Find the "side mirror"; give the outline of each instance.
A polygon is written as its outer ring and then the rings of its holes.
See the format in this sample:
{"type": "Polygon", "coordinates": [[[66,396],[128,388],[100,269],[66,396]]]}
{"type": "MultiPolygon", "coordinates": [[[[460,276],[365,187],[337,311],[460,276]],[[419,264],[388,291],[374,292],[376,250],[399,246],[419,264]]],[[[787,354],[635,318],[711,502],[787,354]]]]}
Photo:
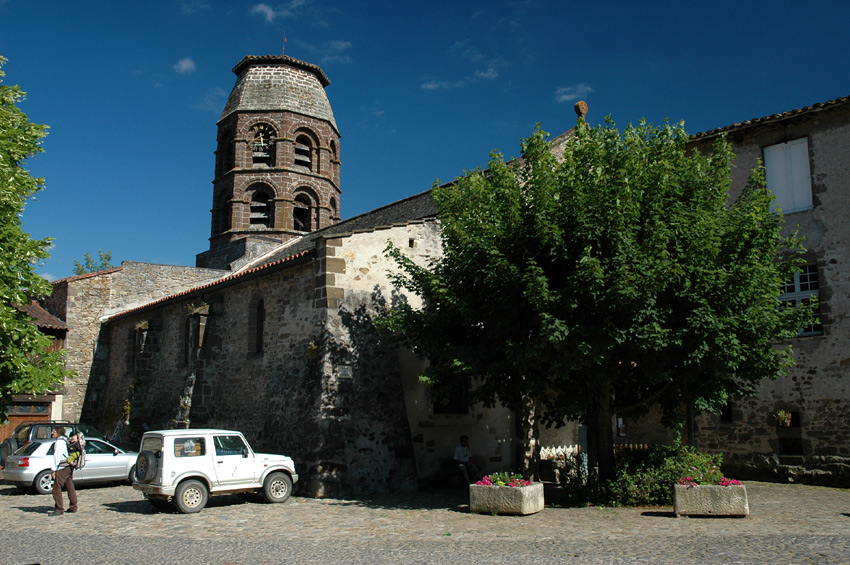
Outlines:
{"type": "Polygon", "coordinates": [[[248,452],[247,448],[243,447],[241,451],[243,459],[248,457],[248,452]]]}

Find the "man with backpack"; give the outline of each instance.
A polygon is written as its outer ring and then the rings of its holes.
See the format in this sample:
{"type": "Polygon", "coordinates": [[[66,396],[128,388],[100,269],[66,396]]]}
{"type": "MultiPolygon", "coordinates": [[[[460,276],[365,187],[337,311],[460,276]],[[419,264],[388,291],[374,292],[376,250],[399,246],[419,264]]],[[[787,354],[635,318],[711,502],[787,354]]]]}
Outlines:
{"type": "Polygon", "coordinates": [[[64,486],[68,494],[69,502],[68,512],[76,512],[78,508],[78,501],[73,481],[73,473],[74,467],[69,461],[69,447],[76,447],[81,453],[79,438],[75,435],[71,443],[64,437],[65,429],[63,425],[55,425],[50,435],[57,440],[54,445],[53,464],[53,471],[52,475],[54,480],[52,492],[55,504],[54,509],[47,513],[52,516],[65,514],[62,489],[64,486]]]}

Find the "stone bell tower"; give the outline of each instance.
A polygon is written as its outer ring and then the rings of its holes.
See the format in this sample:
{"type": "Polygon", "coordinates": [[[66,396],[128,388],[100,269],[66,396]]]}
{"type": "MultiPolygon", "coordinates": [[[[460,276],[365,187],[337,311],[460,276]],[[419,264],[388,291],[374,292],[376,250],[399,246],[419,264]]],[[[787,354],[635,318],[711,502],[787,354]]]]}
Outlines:
{"type": "Polygon", "coordinates": [[[340,136],[325,90],[330,81],[318,66],[283,55],[269,56],[247,56],[234,67],[233,71],[238,77],[218,122],[218,136],[213,191],[210,249],[198,255],[195,262],[198,267],[231,269],[285,242],[339,221],[340,199],[340,136]]]}

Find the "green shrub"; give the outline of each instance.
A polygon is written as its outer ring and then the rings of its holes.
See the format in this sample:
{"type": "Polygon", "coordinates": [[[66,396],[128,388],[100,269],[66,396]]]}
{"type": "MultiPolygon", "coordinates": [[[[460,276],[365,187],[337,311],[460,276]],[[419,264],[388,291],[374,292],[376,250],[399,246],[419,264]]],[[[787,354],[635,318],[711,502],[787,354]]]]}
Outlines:
{"type": "Polygon", "coordinates": [[[585,472],[580,458],[567,459],[567,468],[561,475],[561,486],[573,503],[594,503],[621,506],[668,505],[672,503],[673,486],[682,477],[698,475],[707,476],[718,473],[722,460],[722,454],[707,455],[677,442],[670,446],[654,446],[644,450],[619,451],[616,455],[616,479],[599,486],[594,474],[585,472]]]}

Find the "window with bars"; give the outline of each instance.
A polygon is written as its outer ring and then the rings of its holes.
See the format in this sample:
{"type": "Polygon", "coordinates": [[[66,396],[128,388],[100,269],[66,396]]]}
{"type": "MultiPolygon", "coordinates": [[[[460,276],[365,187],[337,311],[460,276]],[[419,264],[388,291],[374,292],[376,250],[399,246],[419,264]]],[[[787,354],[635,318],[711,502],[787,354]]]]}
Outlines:
{"type": "MultiPolygon", "coordinates": [[[[783,285],[780,300],[785,306],[796,306],[800,304],[809,304],[813,299],[817,301],[819,293],[819,276],[816,264],[807,264],[797,273],[783,285]]],[[[822,326],[820,316],[820,305],[816,304],[811,323],[800,330],[799,336],[822,335],[822,326]]]]}

